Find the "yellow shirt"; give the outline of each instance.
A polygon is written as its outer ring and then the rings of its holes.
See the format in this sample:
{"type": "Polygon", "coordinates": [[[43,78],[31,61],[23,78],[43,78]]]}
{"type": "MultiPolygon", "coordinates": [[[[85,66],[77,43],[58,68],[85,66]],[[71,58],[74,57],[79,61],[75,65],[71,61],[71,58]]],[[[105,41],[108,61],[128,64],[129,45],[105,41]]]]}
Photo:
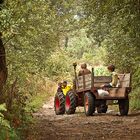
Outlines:
{"type": "Polygon", "coordinates": [[[116,87],[118,83],[118,74],[116,72],[112,72],[112,80],[111,85],[112,87],[116,87]]]}
{"type": "Polygon", "coordinates": [[[62,87],[63,94],[66,96],[67,92],[73,88],[69,85],[68,85],[64,88],[62,87]]]}

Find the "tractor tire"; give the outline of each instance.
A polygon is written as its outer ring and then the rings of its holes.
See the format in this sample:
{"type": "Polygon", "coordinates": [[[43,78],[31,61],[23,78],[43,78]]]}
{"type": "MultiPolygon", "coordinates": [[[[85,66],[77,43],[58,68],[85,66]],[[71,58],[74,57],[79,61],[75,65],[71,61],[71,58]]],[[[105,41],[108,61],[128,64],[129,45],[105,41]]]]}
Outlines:
{"type": "Polygon", "coordinates": [[[61,92],[59,92],[55,94],[54,104],[55,112],[56,115],[60,115],[65,113],[65,97],[63,93],[61,92]]]}
{"type": "Polygon", "coordinates": [[[97,112],[100,113],[106,113],[108,108],[108,106],[106,104],[106,100],[102,100],[101,103],[97,108],[97,112]]]}
{"type": "Polygon", "coordinates": [[[85,115],[88,116],[92,116],[92,115],[95,111],[95,97],[91,94],[93,93],[88,92],[86,94],[85,92],[84,101],[84,107],[85,115]]]}
{"type": "Polygon", "coordinates": [[[129,107],[129,99],[120,99],[119,101],[118,99],[119,107],[120,115],[123,116],[127,116],[128,115],[129,107]]]}
{"type": "Polygon", "coordinates": [[[99,105],[101,106],[97,107],[97,112],[100,113],[106,113],[108,108],[108,106],[106,105],[99,105]]]}
{"type": "Polygon", "coordinates": [[[66,114],[74,114],[76,109],[76,98],[75,94],[71,91],[70,91],[66,94],[65,101],[65,108],[66,114]]]}

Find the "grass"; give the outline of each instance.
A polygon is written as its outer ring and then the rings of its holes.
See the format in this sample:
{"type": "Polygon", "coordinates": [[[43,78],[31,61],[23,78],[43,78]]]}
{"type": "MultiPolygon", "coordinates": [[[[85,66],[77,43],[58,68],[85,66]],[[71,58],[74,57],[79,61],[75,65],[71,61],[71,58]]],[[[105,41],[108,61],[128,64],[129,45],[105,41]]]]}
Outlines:
{"type": "Polygon", "coordinates": [[[35,95],[37,96],[32,97],[30,101],[27,106],[27,110],[31,110],[30,109],[34,112],[36,112],[42,107],[43,103],[47,101],[47,99],[48,101],[50,97],[54,95],[53,94],[49,94],[49,93],[44,92],[42,93],[35,95]]]}
{"type": "Polygon", "coordinates": [[[57,87],[56,83],[50,80],[46,79],[45,82],[39,82],[38,85],[37,89],[37,93],[33,95],[30,99],[30,101],[28,101],[26,109],[30,112],[32,110],[33,112],[37,112],[43,105],[43,103],[47,101],[47,99],[48,101],[50,97],[54,96],[54,94],[56,91],[57,87]]]}

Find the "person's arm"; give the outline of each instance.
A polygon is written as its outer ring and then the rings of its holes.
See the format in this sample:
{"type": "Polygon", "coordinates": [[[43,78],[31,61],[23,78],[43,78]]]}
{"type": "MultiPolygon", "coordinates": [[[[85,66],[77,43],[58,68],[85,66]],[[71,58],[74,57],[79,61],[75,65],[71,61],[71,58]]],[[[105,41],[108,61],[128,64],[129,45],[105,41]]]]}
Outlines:
{"type": "Polygon", "coordinates": [[[81,76],[81,72],[79,70],[78,76],[81,76]]]}
{"type": "Polygon", "coordinates": [[[84,72],[84,70],[80,70],[78,74],[78,76],[82,76],[84,72]]]}

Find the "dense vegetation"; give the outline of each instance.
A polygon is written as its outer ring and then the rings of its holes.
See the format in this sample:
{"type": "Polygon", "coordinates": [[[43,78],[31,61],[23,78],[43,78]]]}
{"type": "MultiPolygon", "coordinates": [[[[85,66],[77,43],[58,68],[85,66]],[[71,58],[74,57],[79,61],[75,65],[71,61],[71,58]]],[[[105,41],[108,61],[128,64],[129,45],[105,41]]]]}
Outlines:
{"type": "MultiPolygon", "coordinates": [[[[42,98],[47,97],[54,94],[55,91],[49,87],[55,87],[56,82],[65,79],[72,80],[73,70],[72,63],[76,61],[79,65],[82,62],[87,62],[91,67],[100,66],[100,69],[96,70],[96,74],[105,74],[104,66],[112,63],[116,65],[119,72],[131,72],[132,74],[133,93],[131,99],[132,108],[140,109],[140,96],[139,92],[140,78],[140,1],[126,0],[122,1],[118,0],[107,0],[103,1],[95,0],[71,0],[67,1],[63,0],[40,0],[36,1],[30,0],[13,0],[15,1],[6,0],[4,1],[0,1],[0,32],[3,34],[2,39],[6,54],[6,66],[8,70],[8,76],[6,84],[2,90],[1,85],[0,100],[0,136],[4,139],[19,139],[19,134],[22,138],[22,130],[26,130],[27,125],[30,120],[30,113],[36,109],[34,107],[40,105],[36,102],[42,102],[42,98]]],[[[3,72],[7,73],[0,64],[0,72],[3,72]]]]}
{"type": "Polygon", "coordinates": [[[88,25],[87,25],[89,30],[87,32],[91,39],[95,40],[99,47],[103,47],[106,48],[105,61],[106,64],[111,63],[115,64],[120,72],[131,72],[132,74],[133,82],[132,80],[134,95],[132,98],[134,98],[132,106],[138,108],[140,108],[139,103],[140,96],[138,91],[140,90],[140,53],[140,20],[140,2],[137,0],[136,1],[132,0],[123,0],[125,1],[115,0],[117,1],[111,0],[100,1],[96,0],[85,0],[84,5],[85,13],[88,25]]]}

